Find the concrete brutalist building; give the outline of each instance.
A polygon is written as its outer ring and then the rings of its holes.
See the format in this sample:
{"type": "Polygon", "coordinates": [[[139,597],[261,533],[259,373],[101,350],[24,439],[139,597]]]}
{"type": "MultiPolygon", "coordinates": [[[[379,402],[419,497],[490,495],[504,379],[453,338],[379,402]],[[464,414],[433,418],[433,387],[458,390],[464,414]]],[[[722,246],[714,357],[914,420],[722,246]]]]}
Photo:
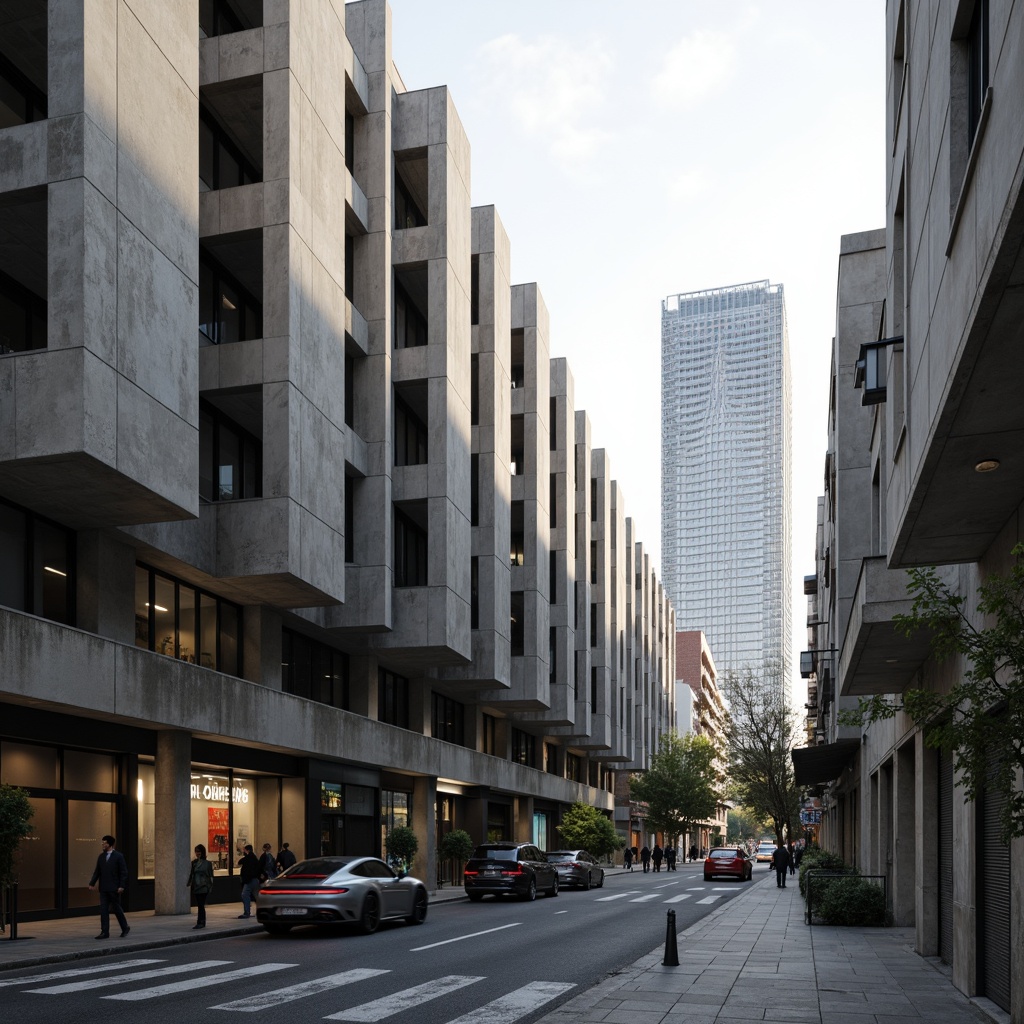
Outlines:
{"type": "Polygon", "coordinates": [[[674,616],[585,414],[575,408],[571,369],[551,352],[547,311],[538,286],[510,281],[510,242],[494,207],[471,208],[469,144],[446,88],[407,92],[391,60],[391,16],[385,1],[211,0],[178,4],[28,0],[3,9],[0,50],[0,780],[28,788],[35,810],[31,855],[20,862],[21,909],[34,916],[64,915],[95,905],[85,886],[103,833],[117,834],[133,875],[132,909],[186,912],[185,875],[193,844],[204,842],[217,869],[215,899],[237,898],[234,864],[244,843],[288,843],[297,854],[385,852],[387,829],[409,823],[421,841],[413,871],[431,882],[459,881],[456,866],[438,862],[436,843],[448,830],[555,845],[562,812],[579,799],[614,815],[613,768],[642,768],[674,716],[674,616]]]}
{"type": "Polygon", "coordinates": [[[932,748],[905,712],[858,730],[839,725],[836,711],[874,693],[898,698],[910,687],[945,693],[970,667],[959,657],[937,660],[923,631],[908,638],[891,623],[894,613],[911,613],[907,570],[934,565],[947,586],[966,599],[965,611],[973,627],[990,625],[976,610],[977,588],[994,573],[1006,575],[1021,539],[1024,502],[1024,364],[1019,357],[1024,340],[1024,119],[1024,10],[996,0],[924,3],[888,2],[886,229],[845,236],[841,243],[824,497],[820,500],[816,575],[808,578],[810,645],[802,668],[809,677],[813,744],[794,753],[798,780],[822,795],[821,842],[867,873],[885,876],[894,922],[916,929],[916,950],[948,963],[955,985],[995,1018],[1024,1021],[1024,916],[1022,841],[1000,839],[999,815],[1007,799],[991,783],[995,757],[975,799],[967,799],[952,756],[932,748]]]}

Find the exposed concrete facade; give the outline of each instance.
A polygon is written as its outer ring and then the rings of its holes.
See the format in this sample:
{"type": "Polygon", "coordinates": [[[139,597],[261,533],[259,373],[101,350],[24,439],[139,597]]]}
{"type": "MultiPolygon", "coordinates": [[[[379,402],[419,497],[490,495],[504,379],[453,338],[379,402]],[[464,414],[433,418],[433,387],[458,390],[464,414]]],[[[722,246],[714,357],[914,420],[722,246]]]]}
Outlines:
{"type": "Polygon", "coordinates": [[[902,695],[909,686],[945,694],[969,667],[957,657],[936,661],[925,637],[896,634],[890,618],[909,610],[907,569],[936,563],[948,588],[965,598],[965,613],[976,628],[987,624],[975,609],[976,590],[994,572],[1006,573],[1022,535],[1024,407],[1021,403],[1024,281],[1024,125],[1019,114],[1024,94],[1024,12],[1006,4],[970,2],[925,5],[907,1],[887,4],[887,205],[885,230],[844,237],[841,249],[825,496],[820,517],[815,630],[816,747],[795,756],[804,782],[824,784],[822,840],[869,873],[885,874],[895,923],[916,926],[918,952],[946,960],[959,990],[1024,1022],[1024,844],[1015,839],[1008,848],[997,838],[998,793],[983,785],[976,801],[966,799],[951,757],[926,746],[924,735],[903,712],[846,737],[836,725],[835,709],[864,694],[902,695]],[[879,340],[881,376],[855,374],[855,363],[879,340]]]}
{"type": "MultiPolygon", "coordinates": [[[[470,145],[446,88],[407,92],[391,60],[391,14],[384,0],[351,3],[239,2],[198,34],[194,6],[22,3],[0,31],[0,50],[18,65],[24,122],[0,127],[0,286],[6,299],[43,322],[5,335],[0,356],[0,560],[7,575],[0,599],[0,779],[28,786],[44,817],[55,807],[51,878],[75,875],[60,820],[82,841],[115,829],[134,876],[133,907],[182,914],[189,852],[201,840],[218,858],[216,899],[235,899],[234,855],[242,841],[289,842],[294,853],[385,852],[385,830],[408,822],[421,839],[414,871],[430,883],[454,878],[435,846],[450,828],[556,845],[561,814],[576,799],[613,814],[613,767],[643,767],[674,716],[674,613],[636,536],[605,450],[592,448],[590,419],[576,407],[571,369],[552,353],[547,309],[537,284],[512,284],[509,239],[494,207],[470,208],[470,145]],[[87,762],[101,822],[76,824],[72,786],[44,786],[35,768],[52,756],[68,779],[87,762]]],[[[23,864],[23,887],[40,913],[75,913],[73,889],[40,883],[23,864]]]]}

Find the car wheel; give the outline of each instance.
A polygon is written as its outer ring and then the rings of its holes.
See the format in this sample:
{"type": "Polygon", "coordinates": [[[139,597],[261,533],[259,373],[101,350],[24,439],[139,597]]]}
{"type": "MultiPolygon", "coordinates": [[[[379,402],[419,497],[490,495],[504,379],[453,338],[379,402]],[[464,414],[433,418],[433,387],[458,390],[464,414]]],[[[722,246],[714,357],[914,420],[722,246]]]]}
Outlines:
{"type": "Polygon", "coordinates": [[[478,902],[482,900],[484,894],[472,892],[467,894],[471,902],[478,902]]]}
{"type": "Polygon", "coordinates": [[[531,877],[526,892],[520,895],[520,901],[531,902],[536,900],[537,892],[537,888],[535,879],[531,877]]]}
{"type": "Polygon", "coordinates": [[[360,925],[364,933],[370,934],[376,931],[380,923],[381,917],[381,913],[379,899],[375,893],[368,893],[364,900],[360,920],[360,925]]]}
{"type": "Polygon", "coordinates": [[[552,885],[547,894],[548,897],[557,897],[559,894],[559,877],[556,872],[553,877],[552,885]]]}
{"type": "Polygon", "coordinates": [[[585,880],[582,884],[583,891],[589,891],[591,888],[591,878],[589,870],[588,871],[585,880]]]}
{"type": "Polygon", "coordinates": [[[602,870],[597,884],[597,888],[603,888],[604,882],[604,872],[602,868],[602,870]]]}
{"type": "Polygon", "coordinates": [[[709,882],[712,881],[712,875],[705,873],[703,877],[705,882],[709,882]]]}
{"type": "Polygon", "coordinates": [[[406,919],[409,924],[414,925],[421,925],[427,918],[428,900],[426,891],[422,889],[418,889],[414,895],[412,912],[406,919]]]}
{"type": "Polygon", "coordinates": [[[278,936],[284,935],[288,933],[292,927],[290,924],[274,923],[264,923],[263,926],[267,933],[271,935],[278,936]]]}

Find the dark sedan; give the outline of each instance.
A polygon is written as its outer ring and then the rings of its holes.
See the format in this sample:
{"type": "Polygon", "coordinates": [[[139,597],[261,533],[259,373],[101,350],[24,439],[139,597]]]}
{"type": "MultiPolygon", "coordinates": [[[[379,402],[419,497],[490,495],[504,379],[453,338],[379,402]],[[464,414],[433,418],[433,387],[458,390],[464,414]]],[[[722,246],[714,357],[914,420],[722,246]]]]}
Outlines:
{"type": "Polygon", "coordinates": [[[299,862],[260,888],[257,903],[257,919],[270,934],[284,934],[293,926],[303,924],[320,925],[357,924],[367,933],[374,933],[382,920],[402,919],[411,924],[421,924],[427,917],[428,897],[425,885],[413,876],[398,872],[376,857],[338,857],[313,858],[299,862]]]}
{"type": "Polygon", "coordinates": [[[741,881],[749,881],[752,877],[752,863],[743,848],[716,848],[711,850],[704,864],[704,881],[711,881],[714,876],[721,875],[736,877],[741,881]]]}
{"type": "Polygon", "coordinates": [[[604,885],[604,870],[586,850],[565,850],[547,851],[546,857],[557,869],[562,886],[571,886],[588,890],[593,886],[599,888],[604,885]]]}
{"type": "Polygon", "coordinates": [[[524,901],[534,901],[539,890],[544,890],[548,896],[557,896],[559,891],[559,876],[555,867],[534,844],[510,843],[485,843],[477,847],[464,869],[464,888],[471,901],[478,901],[488,894],[496,896],[513,895],[524,901]]]}

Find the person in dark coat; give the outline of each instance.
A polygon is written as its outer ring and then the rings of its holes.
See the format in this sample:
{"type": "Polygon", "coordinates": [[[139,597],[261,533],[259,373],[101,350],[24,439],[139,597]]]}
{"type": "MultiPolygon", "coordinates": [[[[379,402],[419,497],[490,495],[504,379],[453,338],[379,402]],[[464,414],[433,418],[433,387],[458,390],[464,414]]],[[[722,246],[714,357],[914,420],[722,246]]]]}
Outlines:
{"type": "Polygon", "coordinates": [[[296,863],[296,855],[291,851],[286,841],[277,855],[277,861],[278,873],[282,872],[296,863]]]}
{"type": "Polygon", "coordinates": [[[209,894],[212,890],[214,879],[214,871],[212,863],[208,860],[206,847],[202,844],[198,844],[195,848],[195,858],[191,863],[187,884],[195,898],[197,909],[197,922],[192,929],[203,929],[206,925],[206,902],[209,894]]]}
{"type": "Polygon", "coordinates": [[[789,852],[783,844],[779,843],[772,855],[772,867],[775,869],[777,877],[777,887],[786,887],[786,876],[790,861],[790,857],[789,852]]]}
{"type": "Polygon", "coordinates": [[[698,852],[698,848],[696,844],[692,844],[689,849],[689,859],[691,863],[697,860],[698,852]]]}
{"type": "Polygon", "coordinates": [[[631,847],[626,847],[623,853],[624,870],[632,872],[633,868],[632,866],[633,862],[633,853],[631,847]]]}
{"type": "Polygon", "coordinates": [[[671,871],[676,871],[676,864],[677,854],[674,846],[671,846],[665,849],[665,856],[666,870],[671,871]]]}
{"type": "Polygon", "coordinates": [[[662,860],[663,860],[664,852],[657,842],[652,851],[652,859],[655,872],[660,872],[662,860]]]}
{"type": "Polygon", "coordinates": [[[260,864],[250,843],[243,846],[243,857],[238,861],[239,873],[241,884],[241,897],[243,905],[243,912],[238,919],[247,919],[251,917],[251,903],[260,884],[260,864]]]}
{"type": "Polygon", "coordinates": [[[642,865],[643,871],[645,874],[649,871],[651,856],[651,851],[645,844],[640,851],[640,857],[642,865]]]}
{"type": "Polygon", "coordinates": [[[790,877],[796,873],[796,855],[794,843],[791,840],[788,844],[789,863],[788,868],[790,877]]]}
{"type": "Polygon", "coordinates": [[[261,871],[260,876],[261,881],[272,879],[276,877],[278,873],[277,862],[276,858],[271,851],[271,844],[263,843],[263,851],[259,859],[260,867],[261,871]]]}
{"type": "Polygon", "coordinates": [[[127,886],[128,872],[124,856],[115,849],[116,841],[112,835],[106,835],[101,838],[102,851],[97,860],[96,866],[88,887],[91,891],[99,887],[101,930],[96,939],[109,939],[109,914],[113,912],[121,928],[121,938],[128,935],[130,928],[121,905],[121,900],[127,886]]]}

